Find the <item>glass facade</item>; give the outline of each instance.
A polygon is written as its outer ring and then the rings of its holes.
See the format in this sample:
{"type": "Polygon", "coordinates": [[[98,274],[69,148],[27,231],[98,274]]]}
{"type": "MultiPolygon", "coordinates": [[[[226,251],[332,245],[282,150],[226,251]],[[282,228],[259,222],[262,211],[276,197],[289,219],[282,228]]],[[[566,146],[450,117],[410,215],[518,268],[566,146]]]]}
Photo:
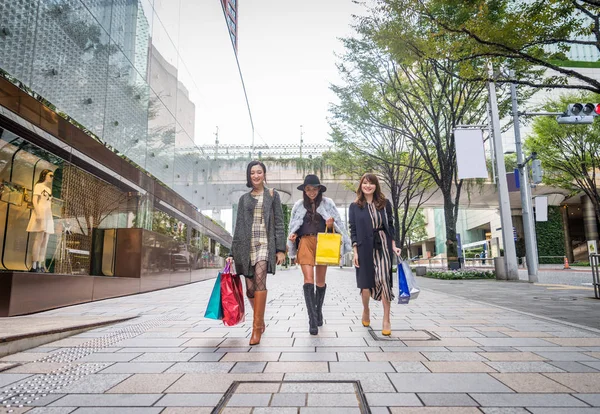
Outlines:
{"type": "MultiPolygon", "coordinates": [[[[219,183],[214,167],[199,145],[212,143],[214,126],[209,114],[228,109],[209,103],[214,90],[204,93],[211,80],[206,74],[216,70],[234,75],[240,87],[227,98],[234,108],[245,102],[227,24],[219,1],[201,2],[194,0],[0,0],[0,76],[48,107],[47,116],[65,118],[116,154],[152,176],[193,206],[207,205],[217,194],[209,190],[219,183]],[[204,16],[217,9],[221,31],[211,26],[194,31],[204,16]],[[204,36],[211,29],[211,37],[204,36]]],[[[119,234],[127,230],[143,230],[142,266],[145,273],[195,269],[221,265],[229,234],[209,226],[213,235],[191,217],[157,199],[150,193],[133,192],[95,175],[92,168],[82,168],[71,159],[73,149],[65,146],[60,154],[42,149],[9,129],[0,128],[0,270],[27,271],[37,262],[52,273],[115,276],[114,264],[119,234]],[[47,196],[46,207],[38,209],[41,199],[40,190],[47,196]],[[37,233],[47,235],[37,241],[37,233]],[[45,216],[43,223],[36,214],[45,216]]],[[[0,106],[0,116],[8,116],[9,111],[0,106]]]]}

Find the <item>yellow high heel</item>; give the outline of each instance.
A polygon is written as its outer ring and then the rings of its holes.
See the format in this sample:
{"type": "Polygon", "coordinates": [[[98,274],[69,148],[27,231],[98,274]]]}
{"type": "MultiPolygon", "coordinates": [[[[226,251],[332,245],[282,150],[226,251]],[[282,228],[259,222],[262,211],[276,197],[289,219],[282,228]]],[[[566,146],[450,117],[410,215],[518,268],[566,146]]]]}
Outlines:
{"type": "Polygon", "coordinates": [[[369,327],[370,325],[370,321],[364,321],[363,319],[362,324],[365,327],[369,327]]]}
{"type": "Polygon", "coordinates": [[[391,329],[389,330],[382,330],[381,332],[383,336],[387,336],[387,337],[391,336],[391,329]]]}

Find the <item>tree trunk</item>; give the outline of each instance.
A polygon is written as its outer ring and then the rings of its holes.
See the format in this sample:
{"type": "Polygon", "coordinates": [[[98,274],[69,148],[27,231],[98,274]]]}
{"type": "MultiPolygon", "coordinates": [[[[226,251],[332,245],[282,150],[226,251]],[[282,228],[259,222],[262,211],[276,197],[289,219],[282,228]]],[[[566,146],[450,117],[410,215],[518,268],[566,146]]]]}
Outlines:
{"type": "Polygon", "coordinates": [[[457,241],[456,222],[456,218],[454,214],[454,204],[451,199],[451,195],[449,193],[448,195],[444,194],[444,209],[445,221],[446,243],[446,252],[449,266],[451,262],[458,262],[458,250],[457,241]]]}

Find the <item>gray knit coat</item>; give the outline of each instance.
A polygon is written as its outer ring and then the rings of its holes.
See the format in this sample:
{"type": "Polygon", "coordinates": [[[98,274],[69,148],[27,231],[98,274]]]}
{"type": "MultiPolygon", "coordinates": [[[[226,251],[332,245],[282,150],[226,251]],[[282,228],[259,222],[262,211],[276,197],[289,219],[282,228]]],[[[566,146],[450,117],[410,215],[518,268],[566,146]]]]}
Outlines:
{"type": "MultiPolygon", "coordinates": [[[[239,198],[235,229],[232,242],[231,255],[234,260],[236,273],[246,276],[253,276],[252,270],[250,264],[250,246],[254,209],[258,201],[248,192],[239,198]]],[[[268,188],[265,188],[263,196],[263,217],[268,237],[268,273],[275,274],[276,266],[276,252],[286,252],[286,240],[284,232],[284,225],[282,207],[280,197],[277,191],[273,191],[273,198],[268,188]]]]}

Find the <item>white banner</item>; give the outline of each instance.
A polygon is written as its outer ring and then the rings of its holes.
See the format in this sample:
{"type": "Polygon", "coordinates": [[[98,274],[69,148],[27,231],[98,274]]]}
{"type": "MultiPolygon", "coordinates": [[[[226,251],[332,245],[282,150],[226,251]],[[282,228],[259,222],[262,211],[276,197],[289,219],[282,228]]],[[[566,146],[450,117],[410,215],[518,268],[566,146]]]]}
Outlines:
{"type": "Polygon", "coordinates": [[[535,199],[535,215],[536,221],[541,222],[548,221],[548,198],[545,196],[537,196],[535,199]]]}
{"type": "Polygon", "coordinates": [[[458,175],[458,179],[479,178],[488,178],[488,172],[486,162],[485,151],[483,139],[483,131],[479,129],[455,129],[454,133],[458,175]]]}

